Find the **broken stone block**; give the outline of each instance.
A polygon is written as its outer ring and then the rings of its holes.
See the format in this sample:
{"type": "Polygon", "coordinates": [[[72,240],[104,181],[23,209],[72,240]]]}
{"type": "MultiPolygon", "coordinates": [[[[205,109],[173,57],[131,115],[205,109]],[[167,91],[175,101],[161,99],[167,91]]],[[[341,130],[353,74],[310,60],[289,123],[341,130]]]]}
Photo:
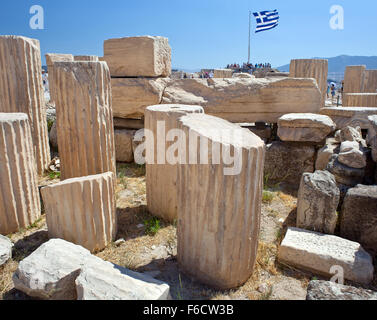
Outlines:
{"type": "Polygon", "coordinates": [[[19,36],[0,36],[0,50],[1,54],[0,65],[0,75],[2,80],[0,82],[0,112],[15,113],[21,112],[28,115],[33,142],[34,158],[36,162],[38,174],[42,174],[47,168],[51,160],[48,136],[46,109],[46,104],[44,98],[44,91],[42,77],[42,68],[41,61],[40,44],[38,40],[19,36]]]}
{"type": "Polygon", "coordinates": [[[376,255],[377,253],[377,186],[373,186],[357,185],[356,187],[348,190],[343,203],[341,215],[340,234],[343,237],[361,243],[365,249],[376,255]]]}
{"type": "Polygon", "coordinates": [[[124,299],[163,299],[169,295],[169,286],[148,276],[131,271],[91,255],[89,251],[82,247],[60,239],[52,239],[42,245],[30,255],[20,262],[16,271],[13,276],[14,287],[32,297],[53,300],[73,300],[80,299],[84,300],[103,299],[116,299],[120,297],[124,299]]]}
{"type": "Polygon", "coordinates": [[[295,78],[312,78],[316,79],[316,81],[321,92],[322,99],[321,100],[321,107],[325,106],[326,93],[327,89],[328,69],[328,60],[324,59],[294,59],[296,60],[291,60],[290,65],[290,69],[289,76],[295,78]]]}
{"type": "Polygon", "coordinates": [[[315,169],[318,170],[325,170],[333,154],[339,152],[339,143],[335,141],[336,140],[332,138],[328,138],[325,145],[317,152],[317,156],[315,165],[315,169]]]}
{"type": "Polygon", "coordinates": [[[0,234],[0,267],[5,264],[8,260],[12,258],[12,249],[13,245],[9,238],[5,237],[0,234]]]}
{"type": "Polygon", "coordinates": [[[345,279],[364,284],[369,284],[373,279],[374,270],[372,257],[363,248],[359,243],[353,242],[339,237],[296,228],[289,227],[287,233],[279,248],[278,257],[279,261],[286,264],[324,276],[333,277],[331,270],[333,266],[339,266],[343,268],[345,279]]]}
{"type": "Polygon", "coordinates": [[[111,103],[111,92],[110,75],[106,62],[54,62],[53,82],[58,89],[54,98],[56,103],[58,144],[61,163],[61,180],[103,173],[111,171],[115,173],[115,153],[113,119],[111,103]]]}
{"type": "Polygon", "coordinates": [[[300,228],[319,232],[329,234],[334,234],[337,223],[338,216],[336,211],[339,203],[340,193],[333,175],[327,171],[316,171],[313,173],[304,173],[302,177],[298,194],[297,213],[297,227],[300,228]]]}
{"type": "Polygon", "coordinates": [[[314,172],[315,149],[314,146],[306,146],[293,144],[284,142],[275,141],[266,146],[266,156],[265,161],[264,174],[269,180],[279,182],[285,182],[289,184],[295,185],[298,187],[300,183],[303,172],[314,172]]]}
{"type": "Polygon", "coordinates": [[[366,155],[362,150],[360,147],[359,143],[356,141],[343,141],[340,147],[340,152],[338,157],[338,161],[342,164],[347,166],[353,168],[361,169],[366,167],[366,159],[367,161],[366,155]]]}
{"type": "Polygon", "coordinates": [[[40,218],[40,201],[37,183],[37,175],[36,164],[34,158],[34,148],[31,131],[27,114],[23,113],[0,113],[0,216],[0,234],[5,235],[19,231],[22,228],[26,228],[40,218]]]}
{"type": "Polygon", "coordinates": [[[377,300],[377,292],[360,288],[353,287],[351,286],[347,286],[333,282],[329,281],[317,280],[311,280],[308,286],[307,293],[307,300],[377,300]]]}
{"type": "Polygon", "coordinates": [[[60,239],[52,239],[42,245],[30,255],[20,262],[13,276],[14,287],[32,297],[54,300],[76,300],[76,293],[75,280],[78,276],[82,267],[92,259],[100,259],[91,255],[89,251],[82,247],[60,239]]]}
{"type": "Polygon", "coordinates": [[[114,39],[109,39],[104,42],[104,59],[107,63],[110,69],[111,77],[169,77],[171,73],[171,48],[167,38],[152,36],[141,36],[137,37],[129,37],[114,39]]]}
{"type": "Polygon", "coordinates": [[[115,141],[116,161],[119,162],[127,162],[129,163],[134,161],[133,150],[132,144],[134,135],[136,131],[134,130],[121,129],[116,129],[114,132],[115,141]]]}
{"type": "Polygon", "coordinates": [[[312,142],[321,142],[332,132],[336,129],[335,123],[327,116],[315,114],[307,113],[296,113],[292,114],[287,114],[278,119],[278,134],[279,138],[283,141],[312,142]]]}
{"type": "Polygon", "coordinates": [[[358,169],[356,168],[352,168],[340,163],[338,159],[339,155],[335,154],[332,155],[328,164],[326,170],[333,174],[338,184],[341,184],[352,187],[358,184],[363,182],[364,177],[365,173],[365,168],[358,169]]]}
{"type": "Polygon", "coordinates": [[[320,110],[320,114],[328,115],[337,125],[337,129],[341,129],[347,126],[355,127],[359,126],[362,129],[368,129],[369,125],[368,116],[377,114],[377,108],[367,107],[325,107],[320,110]]]}
{"type": "Polygon", "coordinates": [[[117,225],[115,206],[114,175],[111,171],[106,173],[97,175],[68,179],[56,184],[50,185],[41,189],[43,200],[45,207],[49,238],[60,238],[82,246],[87,249],[93,252],[103,249],[116,237],[117,225]]]}
{"type": "Polygon", "coordinates": [[[165,300],[169,299],[169,285],[160,281],[156,280],[150,276],[128,270],[119,266],[114,265],[108,262],[100,261],[94,263],[92,262],[88,266],[84,267],[75,281],[78,300],[165,300]]]}
{"type": "Polygon", "coordinates": [[[169,137],[173,140],[167,141],[172,130],[177,129],[178,123],[178,118],[189,113],[203,113],[203,108],[199,106],[173,105],[157,105],[150,106],[146,109],[145,118],[145,129],[148,129],[153,134],[152,141],[146,140],[147,159],[146,170],[146,185],[147,203],[148,211],[152,214],[168,221],[173,221],[177,219],[178,209],[178,196],[177,192],[178,188],[177,181],[177,161],[173,165],[171,162],[175,161],[175,155],[167,152],[178,145],[175,141],[175,137],[169,137]],[[164,185],[164,188],[156,188],[157,185],[164,185]],[[149,160],[148,151],[151,157],[149,160]]]}
{"type": "Polygon", "coordinates": [[[356,127],[348,126],[346,127],[341,129],[340,131],[336,133],[336,136],[338,136],[339,142],[351,141],[355,141],[364,145],[365,147],[365,142],[362,136],[361,128],[358,126],[356,127]]]}
{"type": "Polygon", "coordinates": [[[178,242],[178,263],[183,272],[210,286],[222,289],[228,289],[237,287],[245,283],[252,274],[257,252],[260,225],[261,201],[263,186],[263,171],[265,147],[261,139],[249,131],[227,121],[219,118],[203,114],[189,114],[179,119],[179,127],[185,134],[180,146],[188,146],[193,140],[208,143],[208,151],[198,143],[193,143],[184,157],[185,161],[178,164],[178,196],[179,210],[177,230],[178,242]],[[234,161],[226,156],[223,152],[234,155],[234,161]],[[218,153],[222,150],[223,156],[218,153]]]}
{"type": "Polygon", "coordinates": [[[285,114],[298,112],[319,113],[320,107],[321,93],[314,79],[290,78],[269,78],[255,79],[229,78],[227,79],[190,79],[174,80],[170,81],[163,94],[162,103],[171,104],[201,105],[204,109],[205,113],[222,118],[234,123],[254,123],[258,122],[277,123],[278,119],[285,114]]]}
{"type": "Polygon", "coordinates": [[[145,109],[147,106],[156,105],[161,102],[163,93],[169,81],[169,78],[158,78],[154,79],[146,78],[111,78],[113,113],[115,117],[124,118],[139,119],[144,118],[145,109]]]}

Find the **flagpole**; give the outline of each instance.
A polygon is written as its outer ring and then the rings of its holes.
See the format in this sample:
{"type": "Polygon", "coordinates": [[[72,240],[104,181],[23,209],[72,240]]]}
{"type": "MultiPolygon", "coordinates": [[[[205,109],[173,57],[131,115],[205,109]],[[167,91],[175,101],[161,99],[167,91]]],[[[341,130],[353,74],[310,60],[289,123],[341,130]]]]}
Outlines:
{"type": "Polygon", "coordinates": [[[248,45],[248,64],[250,64],[250,48],[251,32],[251,11],[249,11],[249,30],[248,45]]]}

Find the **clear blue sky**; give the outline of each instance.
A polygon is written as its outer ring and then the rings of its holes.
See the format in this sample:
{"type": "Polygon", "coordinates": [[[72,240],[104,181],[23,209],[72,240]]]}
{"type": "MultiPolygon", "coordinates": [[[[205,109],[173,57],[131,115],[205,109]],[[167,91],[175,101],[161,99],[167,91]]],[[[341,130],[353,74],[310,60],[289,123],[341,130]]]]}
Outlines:
{"type": "Polygon", "coordinates": [[[159,35],[168,37],[172,48],[173,62],[174,67],[193,69],[204,67],[223,67],[227,64],[235,62],[240,63],[247,60],[248,36],[248,10],[257,11],[278,9],[280,13],[280,24],[276,29],[256,34],[252,32],[252,62],[271,62],[274,67],[289,63],[291,58],[332,57],[342,54],[355,55],[377,55],[377,0],[318,0],[314,1],[298,0],[232,0],[110,0],[106,1],[86,0],[11,0],[3,0],[0,12],[0,34],[16,34],[40,39],[43,56],[46,52],[103,55],[103,40],[116,37],[143,35],[159,35]],[[342,5],[345,11],[345,29],[334,31],[329,27],[330,7],[337,4],[342,5]],[[45,30],[32,30],[29,26],[30,17],[29,8],[36,3],[45,9],[45,30]]]}

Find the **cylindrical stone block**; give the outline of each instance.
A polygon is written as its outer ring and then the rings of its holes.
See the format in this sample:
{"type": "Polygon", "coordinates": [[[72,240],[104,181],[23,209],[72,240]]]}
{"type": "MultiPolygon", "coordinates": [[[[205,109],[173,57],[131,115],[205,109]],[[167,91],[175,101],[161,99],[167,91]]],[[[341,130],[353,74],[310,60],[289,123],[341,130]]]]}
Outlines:
{"type": "Polygon", "coordinates": [[[322,95],[321,104],[321,108],[325,106],[325,102],[327,89],[328,65],[328,60],[322,59],[297,59],[295,60],[291,60],[290,67],[290,77],[297,78],[315,78],[322,95]]]}
{"type": "Polygon", "coordinates": [[[180,269],[185,273],[194,277],[206,284],[219,289],[228,289],[238,287],[247,281],[252,274],[257,254],[261,209],[261,202],[263,186],[263,174],[265,146],[263,141],[248,130],[219,118],[203,114],[201,115],[187,115],[179,118],[179,127],[185,134],[181,144],[181,148],[189,147],[186,151],[186,162],[178,165],[178,205],[179,209],[177,230],[178,244],[178,261],[180,269]]]}
{"type": "Polygon", "coordinates": [[[34,158],[34,151],[29,121],[27,115],[23,113],[0,113],[0,234],[6,235],[17,231],[21,228],[26,228],[37,220],[40,216],[40,201],[37,182],[36,164],[34,158]]]}
{"type": "Polygon", "coordinates": [[[59,183],[42,188],[42,195],[45,207],[49,238],[60,238],[82,246],[93,252],[105,248],[109,243],[115,239],[117,228],[114,185],[114,175],[111,171],[102,174],[69,179],[59,183]]]}
{"type": "Polygon", "coordinates": [[[147,107],[145,113],[146,147],[146,185],[147,203],[148,211],[152,214],[168,221],[174,221],[177,217],[177,168],[176,164],[172,164],[167,155],[168,148],[173,148],[176,143],[176,139],[172,137],[174,141],[166,141],[173,132],[171,130],[177,129],[178,118],[189,113],[204,113],[203,108],[199,106],[177,105],[173,104],[171,105],[158,105],[147,107]],[[153,135],[149,140],[148,132],[153,135]],[[149,155],[153,156],[150,159],[149,155]]]}
{"type": "Polygon", "coordinates": [[[19,36],[0,36],[0,112],[19,112],[26,113],[28,116],[33,140],[35,159],[37,166],[38,173],[42,174],[51,161],[50,156],[50,152],[47,123],[42,74],[40,47],[39,41],[37,40],[19,36]]]}
{"type": "Polygon", "coordinates": [[[65,179],[98,174],[110,171],[116,173],[113,119],[111,103],[111,95],[110,74],[106,62],[54,62],[53,82],[56,88],[55,97],[57,121],[57,128],[58,146],[61,163],[61,179],[65,179]]]}

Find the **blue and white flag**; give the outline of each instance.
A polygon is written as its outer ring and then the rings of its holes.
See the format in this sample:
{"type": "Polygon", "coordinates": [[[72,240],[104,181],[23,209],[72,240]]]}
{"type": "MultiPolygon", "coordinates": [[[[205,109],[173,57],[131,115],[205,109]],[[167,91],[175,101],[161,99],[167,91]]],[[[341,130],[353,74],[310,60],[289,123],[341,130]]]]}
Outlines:
{"type": "Polygon", "coordinates": [[[278,26],[279,18],[279,14],[277,10],[272,10],[274,11],[265,11],[257,12],[253,13],[256,19],[257,24],[256,33],[269,30],[274,28],[278,26]]]}

